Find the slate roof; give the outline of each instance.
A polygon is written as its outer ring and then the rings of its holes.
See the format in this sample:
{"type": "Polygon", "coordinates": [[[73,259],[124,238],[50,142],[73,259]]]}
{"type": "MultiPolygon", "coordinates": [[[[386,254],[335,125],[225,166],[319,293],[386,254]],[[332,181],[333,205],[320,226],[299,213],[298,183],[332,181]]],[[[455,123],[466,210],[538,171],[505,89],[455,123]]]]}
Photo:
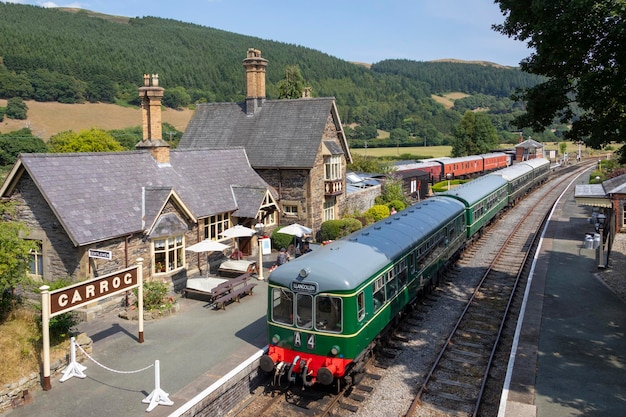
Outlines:
{"type": "Polygon", "coordinates": [[[535,148],[543,148],[542,144],[536,141],[531,139],[528,139],[516,145],[515,148],[522,148],[526,149],[535,148]]]}
{"type": "MultiPolygon", "coordinates": [[[[179,149],[214,147],[241,146],[246,149],[251,164],[255,169],[266,168],[312,168],[321,142],[327,120],[332,111],[336,112],[334,98],[308,98],[285,100],[268,100],[253,114],[247,115],[244,103],[210,103],[198,104],[194,115],[188,124],[179,144],[179,149]]],[[[349,157],[346,143],[343,152],[349,157]]]]}
{"type": "Polygon", "coordinates": [[[607,194],[617,194],[626,193],[626,174],[623,174],[616,177],[611,178],[603,182],[602,184],[607,194]]]}
{"type": "Polygon", "coordinates": [[[24,169],[33,180],[75,245],[80,246],[146,230],[150,227],[162,208],[171,197],[193,218],[203,218],[214,214],[236,210],[254,218],[260,204],[254,206],[256,199],[245,199],[243,191],[234,192],[233,187],[259,189],[267,190],[268,186],[251,167],[243,148],[228,149],[170,150],[170,164],[158,164],[148,151],[104,153],[42,154],[23,154],[0,190],[1,195],[5,196],[11,185],[16,183],[24,169]],[[142,211],[146,216],[142,224],[142,211]]]}

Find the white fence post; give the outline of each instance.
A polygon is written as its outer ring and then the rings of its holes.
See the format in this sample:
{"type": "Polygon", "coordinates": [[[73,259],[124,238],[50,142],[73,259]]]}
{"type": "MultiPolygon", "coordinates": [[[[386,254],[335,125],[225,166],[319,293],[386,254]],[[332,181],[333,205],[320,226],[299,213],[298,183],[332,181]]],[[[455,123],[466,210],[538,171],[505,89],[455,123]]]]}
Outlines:
{"type": "Polygon", "coordinates": [[[59,382],[63,382],[74,376],[81,378],[85,378],[86,376],[83,372],[87,368],[81,364],[76,361],[76,342],[74,336],[71,339],[70,362],[66,369],[63,371],[63,375],[59,382]]]}
{"type": "Polygon", "coordinates": [[[173,401],[170,400],[167,393],[160,388],[160,364],[159,360],[155,360],[155,389],[141,402],[149,404],[149,405],[146,411],[149,412],[153,410],[157,405],[166,405],[170,406],[173,405],[173,401]]]}

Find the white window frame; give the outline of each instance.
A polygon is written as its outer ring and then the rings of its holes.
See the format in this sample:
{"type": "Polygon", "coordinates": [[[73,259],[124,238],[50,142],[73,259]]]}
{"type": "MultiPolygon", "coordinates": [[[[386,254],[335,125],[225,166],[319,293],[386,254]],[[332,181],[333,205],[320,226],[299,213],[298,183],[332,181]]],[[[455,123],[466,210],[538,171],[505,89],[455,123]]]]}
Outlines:
{"type": "Polygon", "coordinates": [[[43,279],[43,242],[39,240],[35,240],[38,249],[30,251],[29,256],[29,276],[43,279]]]}
{"type": "Polygon", "coordinates": [[[284,214],[288,216],[297,217],[299,214],[299,209],[297,204],[284,204],[283,202],[283,210],[284,214]]]}
{"type": "Polygon", "coordinates": [[[159,238],[152,240],[153,259],[152,266],[152,270],[154,274],[167,273],[184,268],[185,262],[185,243],[184,234],[179,235],[159,238]],[[160,267],[156,268],[158,264],[160,267]]]}
{"type": "Polygon", "coordinates": [[[342,178],[342,170],[341,155],[333,155],[325,157],[325,180],[337,180],[342,178]]]}
{"type": "Polygon", "coordinates": [[[323,205],[323,221],[334,220],[335,218],[335,209],[336,201],[334,197],[333,198],[325,199],[323,205]]]}
{"type": "Polygon", "coordinates": [[[220,238],[220,234],[225,230],[231,227],[231,219],[230,212],[226,212],[210,216],[204,219],[204,239],[219,240],[220,238]]]}

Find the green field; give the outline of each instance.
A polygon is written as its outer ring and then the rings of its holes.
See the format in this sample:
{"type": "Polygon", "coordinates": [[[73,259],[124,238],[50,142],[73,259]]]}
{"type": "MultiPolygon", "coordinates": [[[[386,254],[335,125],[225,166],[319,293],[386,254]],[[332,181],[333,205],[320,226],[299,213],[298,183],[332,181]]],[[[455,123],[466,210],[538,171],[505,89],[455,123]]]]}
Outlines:
{"type": "MultiPolygon", "coordinates": [[[[375,157],[397,157],[401,155],[410,154],[412,159],[438,158],[450,156],[452,148],[451,146],[431,146],[423,147],[418,146],[414,147],[401,147],[379,148],[351,148],[350,153],[375,157]]],[[[587,156],[606,152],[589,149],[583,146],[581,148],[582,156],[587,156]]],[[[579,146],[572,142],[567,142],[567,152],[571,154],[576,154],[579,146]]],[[[544,143],[545,150],[559,150],[559,143],[555,142],[544,143]]],[[[502,149],[513,149],[515,144],[500,145],[502,149]]],[[[616,151],[622,145],[614,145],[616,151]]]]}

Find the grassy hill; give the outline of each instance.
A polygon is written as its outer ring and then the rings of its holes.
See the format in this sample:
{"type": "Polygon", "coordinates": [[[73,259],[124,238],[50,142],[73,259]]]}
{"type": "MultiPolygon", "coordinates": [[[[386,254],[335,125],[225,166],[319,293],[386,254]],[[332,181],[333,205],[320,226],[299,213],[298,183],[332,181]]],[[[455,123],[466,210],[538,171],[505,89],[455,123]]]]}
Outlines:
{"type": "MultiPolygon", "coordinates": [[[[266,91],[268,100],[279,98],[277,84],[284,79],[286,66],[297,66],[314,97],[335,97],[342,122],[391,132],[395,129],[404,129],[419,142],[446,143],[469,104],[462,99],[454,102],[463,105],[462,111],[452,107],[444,107],[430,97],[453,91],[496,97],[492,101],[499,109],[488,114],[503,135],[518,130],[511,125],[512,116],[519,111],[507,99],[515,89],[535,84],[538,79],[517,69],[481,62],[438,62],[422,63],[404,60],[389,60],[366,65],[348,62],[307,47],[257,38],[174,20],[149,17],[135,18],[105,15],[81,9],[56,9],[0,2],[0,97],[49,102],[77,103],[88,102],[125,102],[137,105],[137,88],[142,82],[143,73],[159,73],[161,86],[166,89],[165,106],[179,107],[198,102],[242,102],[245,98],[245,77],[242,62],[248,48],[258,48],[268,61],[266,91]],[[180,104],[166,102],[174,96],[179,98],[180,104]]],[[[482,108],[493,107],[482,97],[470,105],[482,108]]],[[[33,120],[31,124],[37,135],[42,131],[33,120]]],[[[47,127],[42,136],[50,136],[47,127]]]]}

